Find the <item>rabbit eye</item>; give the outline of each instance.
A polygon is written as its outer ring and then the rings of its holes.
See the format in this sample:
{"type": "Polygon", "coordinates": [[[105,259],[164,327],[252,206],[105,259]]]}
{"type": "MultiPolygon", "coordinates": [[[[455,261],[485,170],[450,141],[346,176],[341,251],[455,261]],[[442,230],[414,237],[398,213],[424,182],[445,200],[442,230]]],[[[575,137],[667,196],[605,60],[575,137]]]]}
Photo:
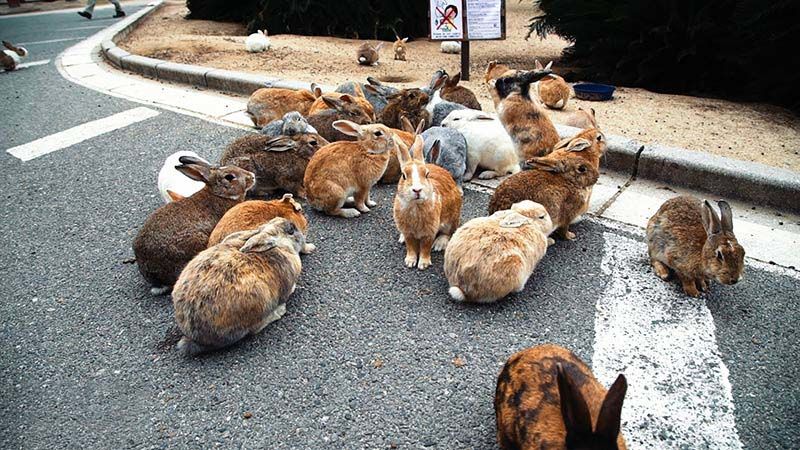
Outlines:
{"type": "Polygon", "coordinates": [[[236,176],[232,174],[226,174],[224,178],[228,181],[232,181],[236,179],[236,176]]]}
{"type": "Polygon", "coordinates": [[[603,138],[604,137],[600,134],[598,134],[597,139],[598,142],[602,142],[603,138]]]}
{"type": "Polygon", "coordinates": [[[719,250],[716,251],[716,256],[718,260],[723,261],[724,261],[724,257],[723,253],[719,250]]]}
{"type": "Polygon", "coordinates": [[[429,178],[430,172],[431,171],[426,170],[425,175],[426,178],[429,178]]]}
{"type": "Polygon", "coordinates": [[[318,144],[319,143],[315,140],[313,140],[308,143],[312,146],[317,146],[318,144]]]}
{"type": "Polygon", "coordinates": [[[539,215],[539,219],[543,219],[541,220],[545,219],[546,216],[545,215],[541,215],[540,217],[539,215]]]}
{"type": "Polygon", "coordinates": [[[383,135],[382,131],[378,130],[379,131],[375,131],[374,134],[375,137],[379,137],[383,136],[383,135]]]}
{"type": "Polygon", "coordinates": [[[405,180],[406,180],[406,176],[405,173],[401,173],[402,179],[405,180]]]}
{"type": "Polygon", "coordinates": [[[585,166],[581,166],[578,168],[578,172],[581,173],[585,173],[586,171],[587,170],[585,166]]]}

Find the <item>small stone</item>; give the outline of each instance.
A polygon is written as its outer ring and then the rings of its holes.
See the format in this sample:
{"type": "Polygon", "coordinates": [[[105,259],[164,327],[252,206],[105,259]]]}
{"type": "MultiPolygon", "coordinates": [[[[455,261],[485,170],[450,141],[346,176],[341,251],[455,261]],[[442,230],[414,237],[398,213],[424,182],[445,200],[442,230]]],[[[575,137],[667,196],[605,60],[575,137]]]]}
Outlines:
{"type": "Polygon", "coordinates": [[[243,413],[243,418],[245,419],[249,419],[253,417],[253,413],[251,412],[247,411],[243,413]]]}
{"type": "Polygon", "coordinates": [[[452,360],[453,365],[457,367],[458,368],[464,367],[466,364],[466,360],[459,356],[458,356],[452,360]]]}
{"type": "Polygon", "coordinates": [[[379,357],[376,358],[371,361],[371,362],[374,368],[379,368],[383,367],[384,363],[384,361],[379,357]]]}

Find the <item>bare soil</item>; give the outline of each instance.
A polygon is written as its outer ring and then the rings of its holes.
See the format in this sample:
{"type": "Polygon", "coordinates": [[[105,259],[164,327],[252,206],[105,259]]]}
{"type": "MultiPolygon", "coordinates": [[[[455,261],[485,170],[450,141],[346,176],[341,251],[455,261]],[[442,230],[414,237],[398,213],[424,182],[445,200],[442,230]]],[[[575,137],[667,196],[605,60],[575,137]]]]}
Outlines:
{"type": "MultiPolygon", "coordinates": [[[[336,86],[347,80],[363,80],[370,75],[402,87],[417,87],[426,84],[435,70],[444,67],[450,74],[460,71],[460,56],[440,53],[439,43],[420,40],[409,42],[408,62],[394,61],[390,43],[382,50],[380,64],[376,67],[358,66],[354,51],[363,40],[289,35],[271,36],[272,49],[264,53],[252,54],[244,50],[245,27],[240,24],[185,20],[187,11],[184,2],[173,0],[146,20],[120,45],[131,53],[178,62],[249,72],[336,86]]],[[[738,159],[757,162],[800,172],[800,117],[782,108],[766,104],[740,103],[716,99],[654,93],[643,89],[622,87],[617,89],[613,100],[606,102],[587,102],[573,98],[565,111],[549,111],[553,120],[558,123],[579,106],[595,108],[601,129],[608,133],[623,135],[645,142],[687,148],[738,159]]],[[[530,2],[509,1],[507,5],[507,40],[473,42],[471,56],[472,81],[463,83],[478,95],[485,110],[493,110],[491,100],[480,80],[489,61],[497,60],[517,68],[531,68],[535,58],[545,61],[556,60],[569,42],[554,36],[543,40],[534,37],[525,41],[528,20],[538,12],[530,2]]]]}

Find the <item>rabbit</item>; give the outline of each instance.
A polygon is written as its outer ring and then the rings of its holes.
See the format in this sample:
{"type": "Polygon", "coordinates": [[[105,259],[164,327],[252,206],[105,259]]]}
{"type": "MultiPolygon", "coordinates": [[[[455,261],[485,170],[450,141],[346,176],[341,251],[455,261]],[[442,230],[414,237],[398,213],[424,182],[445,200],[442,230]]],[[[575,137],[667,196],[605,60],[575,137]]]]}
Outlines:
{"type": "Polygon", "coordinates": [[[298,253],[305,247],[305,235],[292,221],[278,216],[256,229],[239,232],[230,235],[221,243],[205,250],[192,259],[180,275],[173,292],[173,302],[176,322],[183,335],[177,346],[178,350],[190,355],[216,350],[232,345],[246,336],[258,333],[271,323],[284,315],[288,298],[294,292],[303,266],[298,253]]]}
{"type": "MultiPolygon", "coordinates": [[[[571,90],[569,86],[563,78],[552,73],[538,81],[537,91],[540,98],[547,107],[553,109],[565,109],[571,94],[571,90]]],[[[551,70],[553,62],[548,63],[544,68],[538,60],[535,60],[535,70],[551,70]]]]}
{"type": "Polygon", "coordinates": [[[355,88],[356,94],[354,95],[337,93],[336,92],[323,94],[321,88],[315,86],[313,90],[317,98],[309,110],[308,115],[312,115],[325,110],[333,109],[325,102],[324,97],[332,98],[353,103],[358,103],[368,116],[369,116],[374,123],[375,120],[375,115],[374,108],[371,103],[367,100],[363,91],[359,86],[356,90],[355,88]]]}
{"type": "Polygon", "coordinates": [[[133,248],[138,268],[145,280],[152,285],[151,294],[158,295],[169,292],[186,264],[197,254],[205,248],[209,237],[215,226],[228,209],[243,201],[247,192],[255,183],[254,174],[235,166],[212,166],[202,160],[189,156],[181,156],[178,161],[182,164],[175,168],[192,179],[206,183],[206,187],[190,197],[162,206],[149,215],[133,242],[133,248]]]}
{"type": "Polygon", "coordinates": [[[257,30],[257,32],[249,35],[245,40],[245,49],[249,52],[255,52],[253,53],[263,52],[270,49],[271,43],[267,35],[267,30],[257,30]]]}
{"type": "Polygon", "coordinates": [[[602,132],[595,128],[591,128],[580,132],[575,136],[561,140],[554,147],[551,156],[558,157],[565,157],[571,155],[575,155],[582,158],[592,165],[595,169],[599,170],[600,165],[600,161],[607,148],[606,138],[602,132]]]}
{"type": "Polygon", "coordinates": [[[429,108],[427,108],[431,115],[431,126],[441,126],[445,118],[452,112],[458,110],[464,110],[468,108],[460,104],[447,101],[441,101],[429,108]]]}
{"type": "MultiPolygon", "coordinates": [[[[267,201],[261,200],[247,200],[229,209],[215,227],[209,238],[207,247],[212,247],[220,243],[228,236],[237,232],[256,229],[276,217],[282,217],[294,223],[303,234],[307,236],[308,223],[300,204],[294,200],[292,194],[287,193],[280,199],[267,201]]],[[[302,254],[312,253],[316,248],[313,244],[306,242],[301,249],[302,254]]]]}
{"type": "MultiPolygon", "coordinates": [[[[415,266],[422,271],[431,265],[431,251],[443,251],[447,245],[450,235],[458,228],[462,205],[462,196],[449,172],[434,164],[425,164],[423,152],[424,143],[422,136],[417,136],[410,152],[404,148],[398,151],[403,176],[399,181],[393,207],[393,215],[395,223],[401,235],[401,242],[405,242],[406,248],[405,265],[410,268],[415,266]]],[[[438,158],[439,144],[433,143],[430,157],[434,160],[438,158]]]]}
{"type": "Polygon", "coordinates": [[[587,111],[579,106],[578,110],[568,116],[564,122],[565,125],[577,128],[588,129],[595,128],[599,128],[596,119],[595,109],[589,108],[587,111]]]}
{"type": "Polygon", "coordinates": [[[460,190],[463,183],[463,180],[467,165],[467,142],[463,135],[455,129],[442,127],[431,127],[424,131],[421,135],[425,143],[424,150],[425,162],[433,163],[449,171],[460,190]],[[432,159],[431,151],[434,141],[439,141],[439,150],[437,159],[432,159]]]}
{"type": "Polygon", "coordinates": [[[513,70],[508,66],[504,64],[501,64],[496,61],[490,61],[485,72],[484,79],[485,84],[490,85],[491,81],[497,80],[507,74],[512,74],[513,70]]]}
{"type": "Polygon", "coordinates": [[[390,128],[400,129],[402,125],[401,117],[405,116],[411,123],[418,123],[423,120],[428,124],[430,123],[430,113],[425,109],[431,97],[422,90],[417,88],[410,88],[408,89],[403,89],[387,98],[389,102],[382,112],[379,121],[390,128]]]}
{"type": "Polygon", "coordinates": [[[733,221],[731,206],[725,201],[718,201],[720,216],[718,216],[708,201],[703,201],[691,196],[679,196],[666,201],[648,222],[646,232],[650,261],[656,275],[665,281],[670,278],[671,272],[675,273],[685,293],[690,296],[697,297],[708,289],[708,280],[715,279],[721,284],[730,285],[738,283],[743,277],[745,250],[738,242],[733,232],[733,221]]]}
{"type": "Polygon", "coordinates": [[[240,138],[229,144],[224,151],[220,160],[220,164],[227,165],[233,164],[255,173],[256,177],[255,185],[248,193],[252,196],[267,196],[279,191],[287,191],[301,198],[305,198],[305,191],[302,184],[306,167],[313,154],[329,142],[317,134],[310,134],[306,133],[293,136],[280,136],[276,138],[272,138],[259,134],[249,134],[240,138]]]}
{"type": "Polygon", "coordinates": [[[353,218],[367,212],[377,204],[370,199],[370,189],[379,181],[387,167],[391,151],[398,151],[394,136],[389,128],[381,124],[363,125],[344,120],[334,122],[333,126],[343,133],[356,137],[358,142],[334,142],[320,149],[312,158],[306,170],[304,180],[308,202],[313,208],[333,216],[353,218]],[[354,198],[356,208],[342,208],[350,195],[354,198]]]}
{"type": "Polygon", "coordinates": [[[489,214],[510,208],[513,204],[525,200],[531,200],[541,204],[546,208],[556,229],[556,235],[567,240],[575,239],[575,234],[569,230],[569,225],[588,210],[591,188],[599,178],[599,171],[582,158],[572,155],[565,157],[556,157],[552,156],[533,158],[527,162],[535,170],[527,170],[512,176],[505,180],[498,186],[489,203],[489,214]]]}
{"type": "Polygon", "coordinates": [[[498,443],[501,450],[550,448],[557,449],[592,449],[627,450],[626,443],[621,431],[621,417],[623,404],[627,389],[627,380],[621,373],[607,391],[594,376],[589,367],[573,353],[566,349],[552,344],[545,344],[518,352],[508,359],[498,377],[494,402],[498,443]]]}
{"type": "Polygon", "coordinates": [[[396,36],[396,41],[393,43],[394,57],[395,60],[406,61],[407,53],[407,45],[408,37],[402,39],[396,36]]]}
{"type": "Polygon", "coordinates": [[[248,114],[256,127],[261,128],[273,121],[282,118],[285,114],[294,111],[298,111],[301,115],[307,116],[310,108],[316,99],[314,93],[306,89],[296,90],[276,88],[261,88],[251,94],[247,106],[246,114],[248,114]]]}
{"type": "Polygon", "coordinates": [[[474,93],[466,87],[458,85],[461,79],[461,74],[460,72],[451,77],[446,77],[444,84],[440,91],[440,97],[444,100],[463,105],[468,108],[476,110],[481,110],[482,108],[480,103],[474,93]]]}
{"type": "Polygon", "coordinates": [[[463,179],[467,181],[471,180],[480,166],[486,170],[477,177],[483,180],[516,173],[521,170],[515,147],[510,137],[498,119],[480,111],[466,109],[454,111],[441,123],[443,127],[455,129],[463,134],[467,144],[467,167],[463,179]]]}
{"type": "Polygon", "coordinates": [[[317,130],[310,126],[305,117],[296,111],[287,112],[282,118],[273,121],[261,129],[260,133],[265,136],[272,138],[277,137],[282,135],[287,136],[293,136],[306,133],[313,134],[317,134],[317,130]]]}
{"type": "Polygon", "coordinates": [[[440,47],[441,53],[452,54],[461,54],[461,43],[458,41],[442,41],[440,47]]]}
{"type": "Polygon", "coordinates": [[[559,142],[560,137],[548,115],[530,96],[530,84],[535,81],[550,74],[547,70],[538,71],[520,71],[512,76],[505,76],[493,81],[493,96],[500,99],[497,109],[500,120],[516,145],[520,157],[525,160],[539,156],[543,156],[551,152],[555,144],[559,142]]]}
{"type": "Polygon", "coordinates": [[[357,52],[357,60],[360,65],[366,65],[377,66],[379,62],[381,48],[383,47],[385,43],[381,42],[376,45],[373,45],[368,42],[365,42],[358,47],[357,52]]]}
{"type": "Polygon", "coordinates": [[[336,121],[345,120],[359,124],[370,124],[374,122],[374,117],[372,117],[363,109],[361,105],[353,100],[353,98],[348,95],[339,99],[323,96],[323,101],[331,108],[319,112],[308,117],[308,121],[310,125],[317,129],[319,134],[329,142],[346,141],[356,140],[353,136],[341,132],[333,125],[336,121]]]}
{"type": "Polygon", "coordinates": [[[387,97],[398,92],[398,89],[384,84],[372,77],[367,77],[367,84],[360,84],[353,82],[348,82],[341,85],[334,92],[357,95],[356,86],[359,86],[362,90],[364,95],[371,104],[377,117],[381,114],[388,102],[387,97]]]}
{"type": "MultiPolygon", "coordinates": [[[[412,146],[416,135],[420,134],[421,131],[424,126],[424,122],[420,121],[416,128],[406,118],[402,116],[403,130],[394,129],[390,129],[393,133],[395,142],[399,149],[404,148],[407,150],[412,146]]],[[[382,184],[396,184],[401,176],[400,164],[397,153],[394,149],[391,153],[387,167],[379,182],[382,184]]]]}
{"type": "Polygon", "coordinates": [[[509,210],[498,211],[488,217],[480,217],[469,221],[455,232],[447,245],[444,256],[444,271],[450,285],[449,294],[455,300],[461,302],[492,303],[514,292],[521,292],[533,271],[546,252],[553,225],[545,206],[528,200],[513,204],[509,210]]]}
{"type": "Polygon", "coordinates": [[[169,203],[184,198],[189,197],[203,188],[205,183],[191,179],[175,168],[180,164],[179,158],[183,156],[188,156],[193,157],[207,164],[209,163],[192,151],[179,151],[172,154],[167,158],[158,175],[158,188],[164,203],[169,203]]]}
{"type": "Polygon", "coordinates": [[[6,71],[12,71],[16,69],[23,59],[27,58],[29,53],[27,49],[23,47],[14,45],[7,41],[2,41],[2,43],[5,48],[0,54],[0,66],[6,71]]]}
{"type": "Polygon", "coordinates": [[[442,121],[449,115],[449,113],[455,110],[468,109],[464,105],[450,101],[444,100],[441,95],[444,86],[448,79],[447,72],[440,68],[434,75],[429,86],[421,89],[425,92],[429,93],[430,99],[426,107],[431,118],[431,122],[430,126],[441,126],[442,121]]]}

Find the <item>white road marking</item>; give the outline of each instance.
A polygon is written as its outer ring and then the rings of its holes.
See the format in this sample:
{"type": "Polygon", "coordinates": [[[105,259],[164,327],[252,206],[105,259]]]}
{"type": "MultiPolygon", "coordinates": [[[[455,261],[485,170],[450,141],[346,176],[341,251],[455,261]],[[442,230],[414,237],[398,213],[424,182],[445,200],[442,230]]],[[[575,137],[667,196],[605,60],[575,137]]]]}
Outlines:
{"type": "Polygon", "coordinates": [[[659,280],[649,268],[644,243],[606,231],[604,253],[601,268],[611,279],[596,307],[593,372],[608,387],[620,372],[625,374],[629,385],[623,412],[624,432],[630,448],[645,449],[690,448],[741,449],[742,445],[736,429],[733,399],[728,370],[721,358],[716,342],[714,321],[704,299],[694,299],[683,295],[675,284],[659,280]]]}
{"type": "Polygon", "coordinates": [[[90,26],[71,28],[63,29],[59,29],[53,30],[57,32],[60,31],[72,31],[81,30],[96,29],[105,28],[109,25],[102,25],[98,26],[90,26]]]}
{"type": "Polygon", "coordinates": [[[66,148],[92,138],[133,124],[160,115],[158,111],[144,107],[138,107],[105,118],[92,121],[36,140],[29,143],[8,149],[8,153],[24,161],[28,161],[55,151],[66,148]]]}
{"type": "MultiPolygon", "coordinates": [[[[32,61],[32,62],[18,64],[16,70],[32,67],[42,65],[49,64],[51,60],[47,58],[47,60],[32,61]]],[[[5,70],[1,70],[0,72],[5,72],[5,70]]]]}
{"type": "Polygon", "coordinates": [[[40,41],[26,42],[21,42],[15,44],[19,46],[30,45],[34,45],[52,43],[69,41],[80,40],[84,39],[84,37],[79,37],[75,38],[68,38],[56,39],[40,41]]]}

